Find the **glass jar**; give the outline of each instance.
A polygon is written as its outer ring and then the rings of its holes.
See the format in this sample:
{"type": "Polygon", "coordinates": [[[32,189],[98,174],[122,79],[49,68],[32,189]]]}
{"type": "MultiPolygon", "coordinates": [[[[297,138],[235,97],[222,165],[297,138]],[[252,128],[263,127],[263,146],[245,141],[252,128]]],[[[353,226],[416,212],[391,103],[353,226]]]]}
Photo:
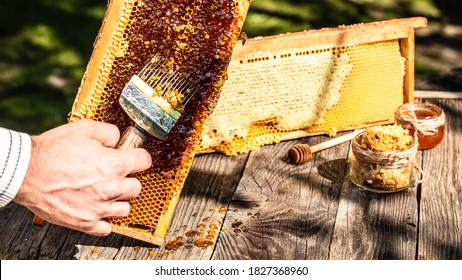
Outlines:
{"type": "Polygon", "coordinates": [[[412,135],[416,134],[419,143],[418,148],[420,150],[431,149],[438,145],[444,139],[445,119],[445,115],[443,110],[434,104],[421,102],[413,102],[409,103],[405,103],[398,108],[395,113],[395,119],[396,123],[409,130],[412,135]]]}
{"type": "Polygon", "coordinates": [[[417,151],[417,142],[415,136],[411,145],[408,149],[404,150],[376,151],[369,148],[365,147],[360,144],[361,134],[352,139],[349,156],[348,156],[350,180],[357,186],[362,189],[374,192],[383,193],[390,193],[404,190],[414,185],[415,181],[414,177],[415,159],[417,151]]]}

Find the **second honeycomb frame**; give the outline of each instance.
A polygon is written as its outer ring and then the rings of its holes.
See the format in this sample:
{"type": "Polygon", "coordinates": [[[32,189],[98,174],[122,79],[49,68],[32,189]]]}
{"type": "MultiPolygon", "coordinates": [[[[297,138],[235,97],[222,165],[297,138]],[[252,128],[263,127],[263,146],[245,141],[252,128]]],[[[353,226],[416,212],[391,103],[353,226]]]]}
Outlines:
{"type": "MultiPolygon", "coordinates": [[[[234,50],[232,60],[228,69],[228,79],[225,84],[216,108],[207,122],[202,139],[201,153],[216,152],[232,155],[248,152],[267,144],[319,134],[335,135],[339,131],[348,130],[366,126],[391,123],[393,120],[390,108],[386,113],[386,117],[367,118],[359,122],[347,122],[329,127],[321,127],[315,125],[308,127],[301,126],[295,129],[284,130],[274,126],[273,120],[263,119],[255,119],[255,123],[249,124],[248,131],[228,135],[228,138],[222,136],[228,131],[222,133],[220,129],[226,128],[229,132],[238,130],[232,122],[226,123],[222,121],[225,114],[231,114],[228,119],[240,114],[239,110],[245,111],[252,110],[260,105],[256,103],[249,103],[253,106],[244,106],[231,109],[227,107],[231,100],[245,92],[237,92],[239,88],[251,88],[255,80],[249,79],[242,85],[237,85],[239,80],[235,75],[249,76],[261,70],[259,65],[265,64],[267,60],[275,60],[286,56],[302,54],[307,51],[311,53],[322,51],[389,42],[396,44],[397,53],[401,60],[404,73],[402,81],[400,74],[396,73],[392,78],[402,84],[393,94],[401,95],[398,104],[414,101],[414,90],[415,40],[415,29],[427,26],[427,19],[422,17],[414,17],[350,25],[314,30],[248,39],[237,44],[234,50]],[[252,129],[258,126],[273,126],[273,131],[279,129],[277,138],[272,131],[252,140],[252,129]],[[251,68],[244,66],[249,63],[254,63],[255,67],[251,68]]],[[[298,76],[297,69],[292,69],[277,75],[298,76]]],[[[264,95],[272,88],[263,86],[255,94],[264,95]]],[[[299,83],[301,86],[309,85],[309,81],[299,83]]],[[[355,113],[348,107],[346,113],[355,113]]],[[[373,57],[373,52],[366,55],[373,57]]],[[[280,112],[273,112],[276,117],[280,112]]],[[[377,101],[373,106],[378,106],[377,101]]],[[[270,77],[267,82],[271,83],[270,77]]]]}

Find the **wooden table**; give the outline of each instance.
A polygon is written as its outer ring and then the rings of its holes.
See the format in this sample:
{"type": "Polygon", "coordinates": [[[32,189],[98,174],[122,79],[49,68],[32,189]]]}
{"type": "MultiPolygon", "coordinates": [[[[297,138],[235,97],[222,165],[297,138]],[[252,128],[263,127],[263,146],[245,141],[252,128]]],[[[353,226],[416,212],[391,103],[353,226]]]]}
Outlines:
{"type": "Polygon", "coordinates": [[[359,190],[348,181],[346,161],[349,145],[346,143],[316,154],[312,160],[302,165],[293,165],[288,162],[287,152],[291,146],[297,143],[307,143],[311,145],[327,140],[328,136],[317,136],[266,146],[249,154],[232,157],[215,154],[196,156],[173,218],[165,246],[156,247],[115,233],[103,238],[91,236],[49,224],[41,227],[32,226],[33,213],[13,203],[1,210],[0,259],[208,259],[314,259],[318,260],[335,259],[462,259],[462,99],[427,100],[441,106],[445,111],[447,118],[446,135],[444,141],[434,149],[419,152],[417,158],[425,173],[425,182],[409,190],[392,194],[378,194],[359,190]],[[207,236],[213,240],[207,244],[207,236]]]}

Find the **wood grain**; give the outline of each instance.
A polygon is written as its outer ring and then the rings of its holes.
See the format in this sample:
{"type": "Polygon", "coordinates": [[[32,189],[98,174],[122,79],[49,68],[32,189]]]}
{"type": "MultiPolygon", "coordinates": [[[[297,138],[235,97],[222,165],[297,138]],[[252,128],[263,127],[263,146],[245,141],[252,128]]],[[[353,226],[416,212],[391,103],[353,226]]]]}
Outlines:
{"type": "Polygon", "coordinates": [[[425,174],[426,179],[422,185],[420,207],[420,212],[418,254],[418,259],[430,259],[434,260],[443,259],[462,259],[462,166],[461,162],[462,158],[462,143],[461,139],[462,123],[462,101],[446,100],[439,102],[436,100],[427,100],[442,107],[446,115],[446,135],[442,143],[433,149],[424,152],[422,164],[425,174]]]}
{"type": "Polygon", "coordinates": [[[246,40],[245,44],[237,44],[233,53],[233,59],[238,60],[244,58],[250,53],[257,53],[263,50],[268,51],[280,52],[282,50],[286,50],[302,48],[316,48],[320,49],[343,46],[348,46],[383,41],[407,38],[414,35],[413,29],[427,26],[427,19],[422,17],[407,18],[349,25],[332,28],[325,28],[301,32],[251,38],[246,40]],[[268,41],[273,43],[267,46],[268,41]]]}
{"type": "Polygon", "coordinates": [[[137,250],[133,250],[133,246],[121,248],[117,255],[116,259],[202,259],[211,259],[216,243],[219,237],[232,195],[235,191],[246,162],[248,155],[229,157],[219,154],[212,154],[205,156],[199,156],[195,158],[191,170],[181,194],[166,237],[166,241],[163,246],[157,247],[146,244],[138,244],[137,250]]]}
{"type": "MultiPolygon", "coordinates": [[[[343,145],[317,153],[311,161],[301,165],[293,165],[288,162],[287,152],[296,141],[291,141],[277,145],[267,146],[256,152],[252,152],[237,190],[233,197],[229,212],[225,221],[225,226],[228,230],[221,236],[213,259],[327,259],[338,205],[338,200],[345,170],[346,153],[348,145],[343,145]]],[[[312,138],[310,145],[320,142],[327,137],[312,138]]]]}
{"type": "Polygon", "coordinates": [[[0,210],[0,259],[210,259],[214,260],[233,259],[247,260],[254,259],[358,259],[410,259],[455,260],[462,259],[462,163],[462,144],[460,139],[462,132],[462,99],[429,99],[425,100],[441,106],[446,114],[446,135],[442,143],[433,149],[418,152],[417,162],[425,173],[425,180],[414,188],[394,194],[378,194],[362,191],[352,185],[348,180],[346,160],[349,148],[347,143],[316,153],[312,160],[302,165],[289,164],[287,152],[295,143],[316,144],[326,140],[328,136],[318,136],[289,141],[264,147],[247,155],[228,157],[218,154],[209,154],[196,157],[182,193],[171,224],[167,241],[171,246],[158,247],[117,234],[112,234],[106,237],[96,237],[46,223],[41,228],[32,224],[33,213],[13,202],[0,210]],[[200,237],[197,233],[202,232],[206,238],[212,224],[217,226],[209,247],[200,248],[194,244],[200,237]],[[178,237],[182,237],[182,244],[172,244],[178,237]],[[185,233],[195,229],[196,234],[189,237],[185,233]]]}
{"type": "Polygon", "coordinates": [[[390,194],[381,194],[362,191],[347,180],[343,186],[339,208],[335,224],[335,229],[332,240],[330,255],[330,259],[342,260],[347,259],[414,259],[416,254],[417,228],[417,192],[415,188],[403,192],[390,194]]]}

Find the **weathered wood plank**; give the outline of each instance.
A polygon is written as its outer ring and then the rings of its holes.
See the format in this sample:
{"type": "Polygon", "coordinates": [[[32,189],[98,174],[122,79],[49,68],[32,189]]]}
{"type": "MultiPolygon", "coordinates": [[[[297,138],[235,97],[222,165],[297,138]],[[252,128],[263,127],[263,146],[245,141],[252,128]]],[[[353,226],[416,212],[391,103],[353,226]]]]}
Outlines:
{"type": "Polygon", "coordinates": [[[76,245],[78,251],[75,257],[80,260],[109,260],[114,258],[118,251],[118,249],[116,248],[98,246],[90,245],[76,245]]]}
{"type": "Polygon", "coordinates": [[[387,194],[381,194],[362,191],[347,180],[343,186],[332,242],[330,254],[330,259],[414,259],[416,252],[417,228],[417,187],[397,193],[387,194]]]}
{"type": "Polygon", "coordinates": [[[458,92],[440,91],[436,91],[420,90],[416,90],[415,93],[415,98],[424,99],[424,98],[428,99],[430,98],[437,99],[435,98],[442,99],[462,99],[462,92],[458,92]]]}
{"type": "Polygon", "coordinates": [[[288,162],[287,152],[294,143],[307,142],[312,145],[328,139],[325,135],[306,139],[296,140],[263,147],[262,149],[252,152],[237,191],[234,195],[213,259],[327,259],[329,255],[329,248],[336,215],[341,185],[345,171],[345,163],[348,144],[344,144],[318,153],[307,163],[300,165],[293,165],[288,162]]]}
{"type": "Polygon", "coordinates": [[[431,150],[425,151],[423,155],[423,168],[426,174],[425,182],[422,185],[419,230],[418,259],[462,259],[462,162],[462,142],[461,138],[462,130],[462,101],[447,100],[439,102],[435,100],[429,101],[442,107],[446,115],[446,135],[442,143],[431,150]]]}
{"type": "Polygon", "coordinates": [[[166,242],[163,246],[155,247],[144,244],[134,244],[120,248],[115,259],[166,259],[170,260],[177,259],[210,259],[212,255],[223,224],[223,220],[226,214],[232,196],[235,191],[244,168],[248,155],[229,157],[219,154],[211,154],[196,157],[183,189],[166,237],[166,242]]]}
{"type": "Polygon", "coordinates": [[[167,238],[168,245],[157,247],[115,233],[105,237],[95,237],[46,223],[42,228],[32,225],[33,213],[13,202],[0,210],[0,259],[415,259],[462,259],[462,164],[462,146],[460,138],[462,131],[462,102],[457,99],[430,102],[441,105],[447,114],[446,136],[442,144],[431,150],[419,152],[418,160],[426,174],[426,180],[416,188],[393,194],[376,194],[362,191],[351,185],[346,176],[347,168],[345,161],[348,150],[348,143],[316,154],[312,160],[302,165],[288,164],[287,151],[295,143],[315,144],[328,138],[323,135],[267,146],[248,155],[229,157],[217,154],[203,155],[195,159],[173,218],[167,238]],[[211,245],[202,250],[193,243],[199,239],[198,232],[206,238],[214,224],[217,228],[210,236],[211,245]],[[181,242],[175,244],[170,242],[179,237],[183,238],[181,242]],[[188,237],[190,229],[196,232],[188,237]]]}
{"type": "Polygon", "coordinates": [[[43,227],[37,227],[32,224],[32,222],[34,215],[26,209],[12,202],[7,206],[0,210],[0,214],[2,217],[0,228],[0,255],[2,259],[39,259],[41,254],[41,245],[45,236],[46,236],[50,225],[46,225],[43,227]]]}
{"type": "Polygon", "coordinates": [[[106,260],[113,259],[121,247],[126,246],[133,243],[133,239],[113,233],[105,237],[100,237],[92,236],[75,231],[71,231],[63,244],[58,259],[68,259],[91,260],[106,260]]]}
{"type": "MultiPolygon", "coordinates": [[[[344,181],[331,245],[329,258],[338,260],[347,259],[415,259],[416,251],[418,216],[418,205],[417,200],[418,186],[397,193],[383,194],[370,192],[361,190],[350,182],[349,176],[346,176],[344,181]]],[[[419,164],[420,160],[420,153],[415,161],[419,164]]]]}
{"type": "Polygon", "coordinates": [[[113,249],[114,244],[124,244],[119,240],[113,240],[120,237],[114,234],[104,238],[91,236],[75,231],[47,223],[40,227],[34,226],[32,222],[34,216],[30,211],[12,202],[5,208],[1,210],[0,214],[2,218],[0,228],[0,259],[72,259],[76,258],[101,259],[105,254],[103,249],[98,252],[92,250],[99,245],[104,245],[108,248],[113,249]],[[89,248],[87,252],[93,252],[83,257],[79,248],[81,246],[89,248]]]}

